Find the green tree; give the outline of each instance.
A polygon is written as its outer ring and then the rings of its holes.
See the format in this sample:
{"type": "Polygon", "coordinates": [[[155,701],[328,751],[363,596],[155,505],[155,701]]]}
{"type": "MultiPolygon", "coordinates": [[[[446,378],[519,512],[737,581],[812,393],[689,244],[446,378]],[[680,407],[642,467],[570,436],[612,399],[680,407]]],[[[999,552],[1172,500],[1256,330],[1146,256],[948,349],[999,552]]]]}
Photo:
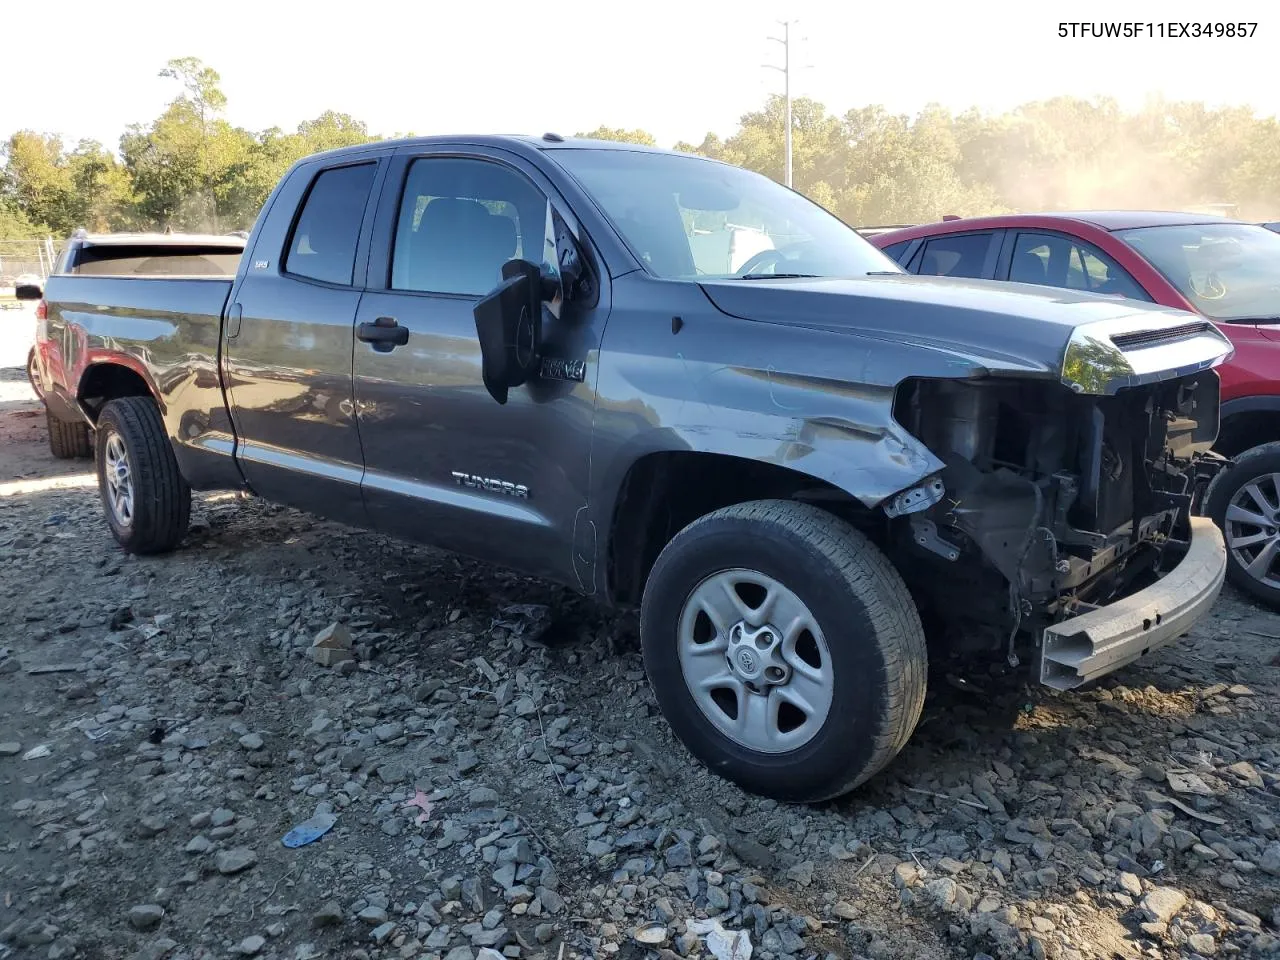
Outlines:
{"type": "Polygon", "coordinates": [[[641,129],[635,129],[613,128],[602,125],[589,132],[574,134],[580,138],[595,139],[649,146],[656,146],[656,139],[649,133],[641,129]]]}
{"type": "Polygon", "coordinates": [[[271,128],[253,137],[252,142],[237,164],[227,172],[228,183],[226,193],[227,207],[239,225],[246,227],[251,224],[270,192],[290,166],[301,158],[315,153],[379,140],[369,133],[365,124],[344,113],[327,111],[315,119],[301,123],[294,134],[286,134],[278,128],[271,128]]]}
{"type": "MultiPolygon", "coordinates": [[[[792,104],[793,174],[797,189],[853,224],[907,222],[1004,211],[1102,206],[1176,208],[1213,201],[1236,201],[1247,218],[1280,218],[1280,120],[1255,117],[1250,109],[1151,99],[1138,111],[1125,111],[1111,98],[1060,97],[1025,103],[1002,114],[970,109],[957,114],[933,104],[910,116],[868,104],[835,116],[814,100],[799,98],[792,104]]],[[[120,139],[120,159],[96,143],[83,142],[70,149],[57,137],[30,131],[16,131],[0,147],[0,236],[66,233],[81,225],[96,230],[134,227],[225,230],[248,227],[279,178],[297,160],[312,153],[377,140],[359,119],[330,110],[288,132],[276,127],[257,132],[235,128],[223,116],[227,102],[218,72],[192,56],[170,60],[159,75],[177,86],[177,95],[152,122],[131,125],[120,139]]],[[[782,180],[785,103],[776,95],[742,116],[730,136],[707,135],[698,143],[677,143],[676,148],[733,163],[782,180]]],[[[602,126],[579,136],[653,146],[655,137],[641,129],[602,126]]]]}
{"type": "Polygon", "coordinates": [[[20,212],[27,222],[47,230],[64,231],[73,228],[75,217],[75,183],[63,154],[63,146],[59,137],[20,130],[11,136],[5,148],[4,192],[12,208],[20,212]]]}
{"type": "Polygon", "coordinates": [[[116,158],[95,141],[85,140],[66,158],[75,192],[75,225],[98,232],[130,228],[134,226],[136,200],[128,172],[116,158]]]}
{"type": "Polygon", "coordinates": [[[31,239],[45,235],[47,231],[30,222],[22,211],[13,205],[7,200],[0,200],[0,240],[18,240],[31,239]]]}
{"type": "Polygon", "coordinates": [[[239,221],[235,207],[237,173],[253,149],[253,135],[231,125],[220,116],[226,102],[217,72],[192,57],[171,60],[160,76],[178,80],[183,90],[149,128],[134,124],[121,139],[121,151],[132,178],[141,217],[152,225],[217,231],[228,228],[222,220],[239,221]]]}
{"type": "Polygon", "coordinates": [[[5,149],[6,163],[0,179],[0,190],[10,210],[20,214],[23,222],[47,232],[65,235],[81,226],[94,230],[117,229],[130,223],[133,197],[127,173],[118,161],[96,142],[84,141],[68,154],[59,137],[21,131],[11,137],[5,149]]]}

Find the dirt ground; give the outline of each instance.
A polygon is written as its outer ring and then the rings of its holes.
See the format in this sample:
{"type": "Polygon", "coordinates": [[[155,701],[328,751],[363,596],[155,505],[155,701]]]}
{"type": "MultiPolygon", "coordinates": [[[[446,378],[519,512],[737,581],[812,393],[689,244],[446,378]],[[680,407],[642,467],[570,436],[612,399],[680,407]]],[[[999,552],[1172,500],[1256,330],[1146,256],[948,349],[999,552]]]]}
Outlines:
{"type": "Polygon", "coordinates": [[[1060,695],[1008,675],[962,684],[935,670],[923,721],[900,760],[854,796],[820,806],[784,806],[747,795],[698,767],[671,736],[646,685],[632,623],[547,584],[235,496],[199,496],[185,546],[168,558],[129,558],[109,538],[87,461],[55,461],[47,451],[43,416],[18,368],[0,371],[0,768],[0,958],[445,958],[710,957],[718,943],[713,924],[750,942],[755,959],[1280,956],[1280,619],[1227,589],[1211,617],[1180,643],[1086,691],[1060,695]],[[324,668],[309,653],[315,635],[337,622],[354,638],[354,660],[324,668]],[[286,847],[284,834],[318,813],[334,826],[312,844],[286,847]]]}

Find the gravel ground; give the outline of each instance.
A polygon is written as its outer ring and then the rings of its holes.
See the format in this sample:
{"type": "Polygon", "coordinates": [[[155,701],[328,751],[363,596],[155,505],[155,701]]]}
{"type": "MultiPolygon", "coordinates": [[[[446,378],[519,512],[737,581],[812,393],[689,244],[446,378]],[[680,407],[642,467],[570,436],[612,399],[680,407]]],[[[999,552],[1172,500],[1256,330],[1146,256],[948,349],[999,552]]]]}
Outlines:
{"type": "Polygon", "coordinates": [[[1280,956],[1280,619],[1229,591],[1191,637],[1087,691],[1062,695],[996,674],[965,684],[936,669],[921,728],[895,765],[853,796],[822,806],[784,806],[744,794],[693,763],[663,724],[644,679],[633,623],[543,583],[231,495],[198,497],[185,547],[169,558],[131,559],[109,537],[85,462],[54,461],[20,368],[0,371],[0,621],[8,627],[0,641],[0,958],[438,958],[453,959],[710,956],[717,923],[761,958],[1280,956]],[[333,626],[352,641],[351,657],[323,667],[310,647],[333,626]],[[308,846],[284,846],[286,832],[317,815],[333,828],[308,846]]]}

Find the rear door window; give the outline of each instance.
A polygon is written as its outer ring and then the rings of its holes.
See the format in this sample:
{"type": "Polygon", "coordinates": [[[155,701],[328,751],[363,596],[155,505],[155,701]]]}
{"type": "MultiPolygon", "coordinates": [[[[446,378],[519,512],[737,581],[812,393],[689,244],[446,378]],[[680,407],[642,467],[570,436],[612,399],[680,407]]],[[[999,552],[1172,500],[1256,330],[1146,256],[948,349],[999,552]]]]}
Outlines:
{"type": "Polygon", "coordinates": [[[928,240],[913,260],[911,272],[926,276],[937,276],[979,278],[993,278],[997,248],[997,233],[993,231],[972,233],[946,235],[928,240]]]}
{"type": "Polygon", "coordinates": [[[371,162],[324,170],[313,181],[290,240],[284,268],[286,273],[323,282],[350,286],[353,282],[354,265],[360,230],[376,170],[376,163],[371,162]]]}

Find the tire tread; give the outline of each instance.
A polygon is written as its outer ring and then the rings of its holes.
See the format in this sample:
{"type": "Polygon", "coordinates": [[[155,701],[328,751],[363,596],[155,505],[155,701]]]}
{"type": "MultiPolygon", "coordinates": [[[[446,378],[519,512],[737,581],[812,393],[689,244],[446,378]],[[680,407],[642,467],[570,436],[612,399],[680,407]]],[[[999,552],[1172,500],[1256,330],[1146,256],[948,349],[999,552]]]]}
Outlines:
{"type": "Polygon", "coordinates": [[[886,686],[885,707],[868,761],[818,795],[808,798],[814,802],[834,798],[855,789],[886,767],[907,743],[921,715],[926,694],[928,661],[925,638],[918,611],[905,583],[881,550],[856,528],[835,515],[812,505],[786,500],[757,500],[733,505],[710,512],[683,529],[659,555],[655,570],[669,550],[679,550],[682,538],[703,525],[727,520],[750,524],[758,529],[775,528],[807,545],[821,555],[847,584],[848,590],[864,604],[872,626],[872,634],[884,663],[886,686]]]}
{"type": "Polygon", "coordinates": [[[87,423],[61,420],[46,408],[46,419],[50,449],[54,456],[60,459],[81,459],[93,456],[93,446],[91,442],[89,427],[87,423]]]}
{"type": "MultiPolygon", "coordinates": [[[[1225,513],[1234,495],[1246,482],[1262,473],[1280,473],[1280,441],[1272,441],[1251,448],[1234,458],[1233,465],[1221,471],[1214,477],[1204,495],[1201,513],[1214,521],[1225,534],[1225,513]],[[1270,469],[1264,465],[1267,460],[1273,461],[1270,469]]],[[[1280,611],[1280,590],[1261,583],[1240,566],[1228,546],[1227,577],[1232,584],[1258,601],[1280,611]]]]}
{"type": "MultiPolygon", "coordinates": [[[[128,449],[135,496],[134,521],[126,538],[117,538],[129,553],[147,554],[169,552],[178,546],[188,530],[191,498],[190,490],[180,471],[157,406],[150,397],[124,397],[112,401],[105,406],[99,421],[102,426],[113,427],[120,433],[128,449]]],[[[104,445],[108,430],[100,429],[100,445],[104,445]]],[[[103,453],[98,453],[99,469],[101,473],[103,453]]]]}

